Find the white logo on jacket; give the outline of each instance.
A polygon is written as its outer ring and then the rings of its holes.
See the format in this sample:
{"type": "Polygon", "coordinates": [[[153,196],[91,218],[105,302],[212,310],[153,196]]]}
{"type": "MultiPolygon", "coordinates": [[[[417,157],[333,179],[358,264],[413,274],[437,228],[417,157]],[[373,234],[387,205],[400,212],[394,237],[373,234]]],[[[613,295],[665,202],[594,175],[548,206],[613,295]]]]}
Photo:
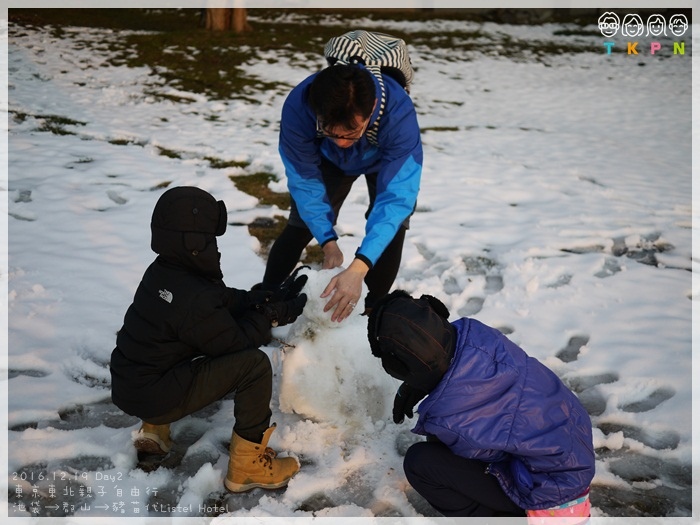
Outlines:
{"type": "Polygon", "coordinates": [[[173,299],[173,294],[169,291],[165,289],[161,289],[163,290],[159,290],[159,297],[169,303],[171,303],[173,299]]]}

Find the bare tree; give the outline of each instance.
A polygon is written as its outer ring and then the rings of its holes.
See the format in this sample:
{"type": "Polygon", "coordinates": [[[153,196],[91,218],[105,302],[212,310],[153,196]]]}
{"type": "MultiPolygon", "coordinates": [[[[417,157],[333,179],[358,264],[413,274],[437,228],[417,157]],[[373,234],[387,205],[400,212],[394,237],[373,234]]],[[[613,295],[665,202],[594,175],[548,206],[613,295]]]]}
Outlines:
{"type": "Polygon", "coordinates": [[[206,8],[205,28],[214,31],[233,31],[239,33],[252,31],[252,27],[247,23],[247,13],[245,8],[206,8]]]}

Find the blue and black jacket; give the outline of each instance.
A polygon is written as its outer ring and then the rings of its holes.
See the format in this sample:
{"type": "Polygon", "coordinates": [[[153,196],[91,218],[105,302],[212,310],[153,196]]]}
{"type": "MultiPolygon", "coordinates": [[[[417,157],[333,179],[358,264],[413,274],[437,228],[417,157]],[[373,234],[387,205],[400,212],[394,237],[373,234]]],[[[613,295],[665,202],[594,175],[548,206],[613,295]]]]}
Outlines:
{"type": "MultiPolygon", "coordinates": [[[[279,144],[279,150],[286,172],[289,190],[301,217],[320,245],[338,238],[333,226],[335,217],[323,184],[320,167],[322,157],[338,166],[347,176],[356,177],[362,174],[377,173],[377,196],[366,223],[365,236],[355,256],[373,266],[397,232],[400,226],[413,212],[419,190],[423,159],[422,147],[416,113],[412,101],[401,85],[384,75],[386,106],[382,112],[376,147],[364,136],[349,148],[340,148],[329,139],[316,137],[316,116],[307,103],[309,87],[316,73],[303,81],[292,90],[283,104],[279,144]]],[[[368,123],[370,127],[379,116],[379,103],[368,123]]],[[[378,100],[381,96],[381,87],[373,74],[378,100]]]]}

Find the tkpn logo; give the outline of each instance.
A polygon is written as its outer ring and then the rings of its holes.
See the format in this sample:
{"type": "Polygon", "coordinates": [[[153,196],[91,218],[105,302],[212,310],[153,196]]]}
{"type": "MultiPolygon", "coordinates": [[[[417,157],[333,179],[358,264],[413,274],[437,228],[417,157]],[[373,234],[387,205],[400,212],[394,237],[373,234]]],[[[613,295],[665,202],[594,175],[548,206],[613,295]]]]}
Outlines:
{"type": "MultiPolygon", "coordinates": [[[[612,38],[620,32],[622,36],[632,39],[643,37],[652,39],[648,43],[650,55],[654,55],[662,50],[662,43],[657,40],[665,37],[673,39],[673,55],[685,55],[685,41],[674,40],[684,36],[690,26],[684,14],[672,14],[667,23],[665,17],[660,14],[650,14],[645,23],[640,15],[632,13],[626,14],[622,20],[615,12],[610,11],[602,14],[598,19],[598,27],[603,37],[612,38]]],[[[640,41],[628,41],[626,51],[628,55],[638,55],[641,51],[640,41]]],[[[612,54],[616,43],[611,41],[602,42],[606,50],[606,54],[612,54]]]]}

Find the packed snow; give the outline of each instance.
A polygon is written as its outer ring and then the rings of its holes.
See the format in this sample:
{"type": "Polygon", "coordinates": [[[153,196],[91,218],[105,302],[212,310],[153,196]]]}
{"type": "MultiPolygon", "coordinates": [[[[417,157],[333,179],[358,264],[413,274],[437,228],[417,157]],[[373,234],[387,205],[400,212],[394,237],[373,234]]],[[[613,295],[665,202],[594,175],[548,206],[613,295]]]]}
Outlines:
{"type": "MultiPolygon", "coordinates": [[[[389,414],[397,382],[384,374],[366,339],[366,318],[356,315],[336,326],[318,313],[326,271],[309,270],[309,307],[294,325],[277,328],[267,351],[275,372],[272,447],[298,458],[303,466],[286,489],[233,495],[223,492],[234,403],[228,398],[172,425],[175,449],[159,468],[139,468],[131,440],[140,422],[111,405],[109,359],[122,318],[151,259],[149,222],[153,206],[166,187],[194,184],[226,202],[230,227],[219,241],[226,284],[247,289],[261,279],[266,264],[246,226],[256,218],[287,214],[237,190],[228,176],[266,171],[278,176],[271,189],[284,192],[287,186],[276,143],[281,106],[287,90],[323,64],[320,47],[317,63],[301,63],[291,50],[262,52],[242,69],[245,74],[288,86],[242,99],[216,100],[170,88],[156,71],[108,65],[109,42],[123,39],[123,33],[75,27],[60,34],[4,25],[8,40],[9,169],[6,182],[8,238],[7,457],[9,517],[73,516],[90,518],[220,516],[257,524],[271,518],[422,518],[432,523],[439,515],[406,483],[401,456],[419,437],[411,434],[412,420],[395,426],[389,414]],[[247,167],[215,169],[206,158],[242,161],[247,167]]],[[[457,46],[452,49],[409,46],[416,73],[412,94],[423,131],[425,161],[418,207],[412,218],[396,286],[414,295],[433,294],[449,307],[452,320],[469,315],[499,329],[558,374],[583,402],[593,419],[597,472],[591,490],[594,516],[690,517],[692,500],[692,303],[699,291],[690,278],[698,262],[692,259],[691,44],[688,34],[685,56],[605,54],[602,36],[563,35],[558,24],[528,27],[436,20],[409,23],[369,18],[353,22],[356,28],[434,32],[478,29],[494,42],[487,53],[457,46]],[[509,57],[498,51],[528,40],[600,47],[601,51],[509,57]]],[[[339,218],[340,245],[348,263],[363,234],[367,196],[363,181],[356,183],[339,218]]],[[[326,22],[346,31],[344,20],[329,16],[326,22]]]]}

